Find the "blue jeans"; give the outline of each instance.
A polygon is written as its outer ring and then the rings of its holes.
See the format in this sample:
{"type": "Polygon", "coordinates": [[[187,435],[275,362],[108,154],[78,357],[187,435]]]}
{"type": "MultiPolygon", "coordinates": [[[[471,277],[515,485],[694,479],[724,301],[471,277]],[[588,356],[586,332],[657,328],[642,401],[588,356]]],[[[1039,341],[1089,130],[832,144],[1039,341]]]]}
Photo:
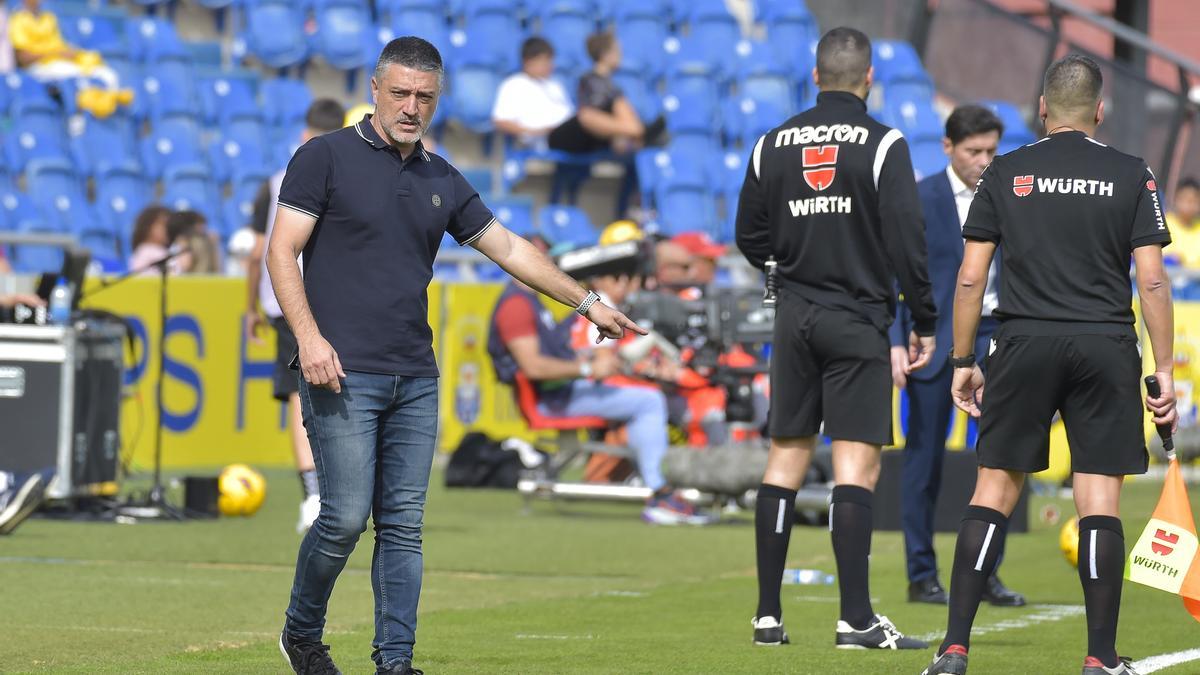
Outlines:
{"type": "Polygon", "coordinates": [[[310,440],[320,487],[321,513],[301,543],[286,624],[288,634],[302,640],[320,640],[332,587],[365,528],[368,516],[374,516],[375,539],[371,578],[375,597],[375,631],[373,660],[380,666],[389,667],[402,659],[412,659],[422,574],[422,535],[423,513],[436,439],[438,412],[438,378],[407,377],[348,371],[339,394],[301,382],[300,395],[305,426],[310,440]]]}
{"type": "Polygon", "coordinates": [[[667,403],[665,395],[659,390],[640,387],[614,387],[582,379],[572,381],[570,397],[564,405],[539,405],[539,411],[545,415],[562,417],[593,416],[627,424],[628,443],[637,453],[638,470],[645,484],[653,490],[661,489],[666,482],[662,475],[661,464],[668,447],[667,422],[667,403]]]}

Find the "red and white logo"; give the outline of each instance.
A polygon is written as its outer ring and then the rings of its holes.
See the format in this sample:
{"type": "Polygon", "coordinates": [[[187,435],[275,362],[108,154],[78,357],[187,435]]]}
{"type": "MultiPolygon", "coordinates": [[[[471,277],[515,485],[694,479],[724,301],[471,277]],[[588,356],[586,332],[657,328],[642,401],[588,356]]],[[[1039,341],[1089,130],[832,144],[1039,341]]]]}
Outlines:
{"type": "Polygon", "coordinates": [[[1151,547],[1154,553],[1163,556],[1169,555],[1174,551],[1174,547],[1179,541],[1179,534],[1175,533],[1169,533],[1158,527],[1154,536],[1154,541],[1151,542],[1151,547]]]}
{"type": "Polygon", "coordinates": [[[1025,175],[1023,176],[1015,176],[1013,180],[1013,191],[1016,196],[1021,197],[1028,196],[1033,190],[1035,175],[1025,175]]]}
{"type": "Polygon", "coordinates": [[[802,162],[804,168],[803,175],[806,182],[813,190],[822,191],[828,188],[833,182],[836,172],[836,165],[839,147],[838,145],[824,145],[812,147],[803,147],[802,162]]]}
{"type": "Polygon", "coordinates": [[[1156,181],[1152,179],[1146,182],[1146,186],[1148,190],[1152,191],[1156,191],[1156,181]]]}

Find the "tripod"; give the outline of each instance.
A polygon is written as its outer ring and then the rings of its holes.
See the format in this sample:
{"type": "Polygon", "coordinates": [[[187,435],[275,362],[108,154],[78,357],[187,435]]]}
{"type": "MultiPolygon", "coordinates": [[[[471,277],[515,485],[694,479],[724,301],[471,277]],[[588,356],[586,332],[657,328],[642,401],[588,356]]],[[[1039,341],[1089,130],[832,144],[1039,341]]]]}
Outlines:
{"type": "Polygon", "coordinates": [[[156,355],[158,370],[155,384],[157,407],[155,433],[153,484],[142,500],[131,498],[115,508],[115,516],[137,519],[158,520],[183,520],[187,517],[184,511],[171,505],[166,498],[166,491],[162,481],[163,415],[165,408],[163,400],[163,386],[165,378],[165,343],[166,339],[168,263],[180,255],[190,252],[187,247],[177,245],[170,248],[165,256],[141,268],[132,270],[110,281],[103,281],[101,287],[90,295],[93,295],[156,268],[159,274],[159,337],[156,355]]]}

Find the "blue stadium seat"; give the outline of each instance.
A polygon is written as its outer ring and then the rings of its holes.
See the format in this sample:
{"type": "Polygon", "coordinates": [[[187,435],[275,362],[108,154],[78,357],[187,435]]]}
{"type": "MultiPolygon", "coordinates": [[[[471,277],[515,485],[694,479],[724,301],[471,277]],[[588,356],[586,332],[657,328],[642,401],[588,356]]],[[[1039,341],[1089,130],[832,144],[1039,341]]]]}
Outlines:
{"type": "Polygon", "coordinates": [[[42,104],[47,108],[58,109],[58,105],[51,96],[45,84],[26,74],[15,72],[4,76],[3,85],[0,89],[0,94],[2,98],[3,109],[9,116],[13,115],[13,106],[19,102],[27,104],[35,103],[42,104]]]}
{"type": "Polygon", "coordinates": [[[246,117],[262,120],[263,112],[257,101],[256,91],[258,84],[257,74],[252,71],[235,73],[221,73],[221,75],[201,77],[198,92],[205,119],[210,125],[227,124],[233,120],[246,117]]]}
{"type": "Polygon", "coordinates": [[[668,81],[663,104],[668,130],[674,135],[685,133],[701,133],[715,135],[720,128],[720,115],[717,90],[709,78],[680,75],[668,81]]]}
{"type": "Polygon", "coordinates": [[[662,175],[656,188],[655,203],[658,214],[658,227],[659,233],[671,236],[690,231],[702,231],[716,238],[719,224],[716,200],[710,185],[683,172],[671,175],[662,175]]]}
{"type": "Polygon", "coordinates": [[[674,6],[671,0],[605,0],[604,6],[599,8],[602,20],[608,22],[610,21],[619,28],[621,24],[636,19],[653,19],[662,23],[665,29],[674,21],[674,6]]]}
{"type": "Polygon", "coordinates": [[[89,250],[93,262],[99,264],[102,270],[107,273],[117,273],[124,270],[127,257],[124,253],[122,240],[117,232],[96,220],[87,228],[77,233],[81,245],[89,250]]]}
{"type": "Polygon", "coordinates": [[[917,98],[912,100],[901,100],[893,103],[890,99],[881,116],[883,122],[901,131],[910,143],[919,141],[940,142],[944,134],[944,124],[928,99],[917,98]]]}
{"type": "Polygon", "coordinates": [[[96,194],[95,206],[97,219],[111,230],[119,234],[123,252],[127,259],[131,254],[131,240],[135,218],[150,203],[153,192],[151,184],[137,167],[112,167],[95,178],[96,194]]]}
{"type": "Polygon", "coordinates": [[[875,72],[875,81],[885,85],[908,81],[930,82],[930,79],[912,45],[906,42],[893,40],[879,40],[872,43],[872,59],[875,72]]]}
{"type": "Polygon", "coordinates": [[[525,35],[515,15],[507,10],[503,12],[486,11],[467,18],[463,30],[456,30],[451,33],[451,41],[454,47],[454,62],[456,66],[463,63],[488,64],[502,76],[519,69],[519,46],[525,35]]]}
{"type": "Polygon", "coordinates": [[[254,203],[262,186],[262,182],[256,183],[248,181],[235,186],[229,199],[224,202],[222,218],[229,235],[241,229],[249,226],[253,213],[254,203]]]}
{"type": "Polygon", "coordinates": [[[126,36],[132,56],[143,63],[151,63],[166,59],[176,59],[187,60],[190,55],[185,45],[178,35],[172,23],[168,20],[150,17],[142,17],[127,22],[126,36]]]}
{"type": "Polygon", "coordinates": [[[723,107],[723,120],[726,140],[729,144],[740,143],[747,152],[757,142],[758,138],[773,128],[780,125],[795,112],[781,109],[769,102],[760,102],[750,98],[737,98],[727,100],[723,107]]]}
{"type": "MultiPolygon", "coordinates": [[[[451,46],[449,29],[442,6],[421,7],[417,6],[397,8],[391,11],[389,24],[392,36],[399,35],[414,35],[425,39],[439,49],[443,56],[448,54],[451,46]]],[[[368,63],[368,67],[373,67],[373,63],[368,63]]]]}
{"type": "Polygon", "coordinates": [[[186,61],[171,59],[157,62],[152,66],[147,66],[145,77],[138,95],[145,97],[144,106],[147,116],[156,120],[167,116],[180,115],[196,116],[201,112],[193,75],[186,61]]]}
{"type": "Polygon", "coordinates": [[[267,143],[263,125],[256,119],[244,118],[230,123],[224,127],[220,136],[210,146],[210,165],[213,170],[213,177],[218,183],[231,182],[238,184],[246,182],[260,183],[276,170],[276,158],[267,143]]]}
{"type": "Polygon", "coordinates": [[[515,17],[522,8],[523,3],[510,0],[451,0],[449,9],[452,15],[470,20],[482,14],[497,13],[504,13],[511,14],[515,17]]]}
{"type": "Polygon", "coordinates": [[[732,74],[733,60],[728,56],[729,45],[706,45],[691,37],[683,39],[669,38],[664,42],[664,49],[667,53],[665,76],[668,81],[685,77],[693,77],[707,80],[714,85],[727,81],[732,74]]]}
{"type": "Polygon", "coordinates": [[[382,17],[394,18],[397,13],[413,10],[426,11],[434,11],[445,18],[447,3],[443,0],[376,0],[376,7],[378,14],[382,17]]]}
{"type": "Polygon", "coordinates": [[[766,40],[778,61],[788,67],[796,77],[808,80],[814,62],[808,46],[819,38],[819,29],[815,19],[802,2],[795,0],[769,0],[761,6],[760,14],[766,29],[766,40]]]}
{"type": "Polygon", "coordinates": [[[449,100],[455,118],[468,129],[476,133],[490,133],[493,129],[491,113],[494,100],[502,78],[491,65],[484,63],[477,63],[472,60],[465,63],[460,62],[454,70],[449,100]]]}
{"type": "Polygon", "coordinates": [[[70,161],[59,159],[32,159],[26,170],[28,191],[44,223],[60,231],[79,233],[94,228],[96,219],[87,201],[82,182],[70,161]]]}
{"type": "MultiPolygon", "coordinates": [[[[61,270],[63,262],[63,251],[59,246],[23,244],[11,246],[13,270],[19,274],[56,273],[61,270]]],[[[11,217],[16,219],[14,231],[27,234],[39,233],[46,234],[67,234],[67,232],[43,220],[38,216],[37,211],[27,199],[13,195],[6,195],[4,200],[15,199],[19,205],[13,209],[11,217]]]]}
{"type": "Polygon", "coordinates": [[[181,167],[168,169],[163,180],[164,188],[163,201],[164,205],[175,210],[194,210],[203,214],[216,231],[226,234],[221,226],[221,202],[217,187],[206,170],[200,167],[181,167]]]}
{"type": "Polygon", "coordinates": [[[211,40],[213,41],[189,41],[184,44],[188,54],[188,58],[197,69],[220,70],[223,64],[223,46],[221,41],[211,40]]]}
{"type": "Polygon", "coordinates": [[[943,170],[947,165],[948,161],[940,141],[922,140],[909,145],[914,171],[918,180],[943,170]]]}
{"type": "Polygon", "coordinates": [[[272,126],[290,125],[303,122],[307,110],[313,100],[311,92],[304,80],[282,77],[263,80],[260,85],[263,103],[262,108],[265,123],[272,126]]]}
{"type": "Polygon", "coordinates": [[[547,205],[540,210],[537,216],[537,231],[556,245],[569,244],[576,246],[585,246],[594,245],[598,239],[598,234],[586,213],[581,209],[573,206],[557,205],[547,205]]]}
{"type": "Polygon", "coordinates": [[[270,68],[284,68],[299,64],[306,60],[308,53],[303,26],[304,16],[298,7],[289,0],[257,0],[246,7],[244,42],[248,51],[270,68]]]}
{"type": "Polygon", "coordinates": [[[588,3],[582,3],[575,0],[551,0],[540,7],[539,15],[541,28],[540,33],[554,46],[556,67],[567,73],[578,73],[586,71],[592,64],[585,48],[586,38],[596,30],[596,24],[588,3]]]}
{"type": "Polygon", "coordinates": [[[315,52],[321,55],[328,64],[337,70],[352,71],[361,68],[366,62],[365,53],[361,46],[376,32],[365,3],[358,0],[319,0],[314,8],[317,30],[311,39],[315,52]]]}
{"type": "Polygon", "coordinates": [[[1000,142],[999,151],[1002,154],[1038,140],[1036,134],[1029,128],[1023,115],[1015,105],[1006,101],[992,100],[981,102],[981,105],[989,108],[1000,118],[1004,125],[1004,131],[1000,142]]]}
{"type": "Polygon", "coordinates": [[[664,149],[652,148],[638,151],[635,155],[634,161],[638,179],[638,187],[641,197],[641,202],[644,207],[653,205],[655,192],[660,175],[665,171],[669,170],[671,159],[670,154],[664,149]]]}
{"type": "Polygon", "coordinates": [[[270,147],[274,149],[272,166],[285,167],[289,163],[296,150],[300,147],[302,133],[304,129],[304,122],[282,126],[268,126],[267,135],[270,147]]]}
{"type": "Polygon", "coordinates": [[[154,179],[161,178],[169,167],[207,167],[207,161],[201,141],[200,129],[196,121],[190,117],[174,116],[158,121],[150,134],[142,139],[142,155],[143,165],[146,175],[154,179]]]}
{"type": "Polygon", "coordinates": [[[623,67],[613,74],[613,80],[622,91],[632,107],[637,112],[639,119],[648,124],[657,118],[662,114],[662,99],[654,89],[653,84],[639,72],[623,67]]]}
{"type": "Polygon", "coordinates": [[[5,138],[5,147],[8,169],[15,173],[22,173],[29,161],[37,159],[68,159],[70,155],[63,119],[56,111],[46,111],[18,104],[14,109],[12,124],[5,138]]]}
{"type": "Polygon", "coordinates": [[[502,199],[494,200],[488,204],[496,218],[509,230],[520,236],[526,236],[534,233],[535,229],[533,218],[532,200],[512,197],[502,199]]]}
{"type": "Polygon", "coordinates": [[[126,29],[127,20],[125,14],[119,10],[100,8],[89,8],[83,11],[65,11],[59,7],[55,9],[64,39],[69,43],[85,49],[101,51],[118,48],[124,50],[128,49],[126,29]]]}
{"type": "MultiPolygon", "coordinates": [[[[657,78],[664,72],[668,56],[664,46],[669,35],[669,29],[663,15],[633,13],[632,7],[622,6],[618,10],[615,26],[615,34],[621,46],[622,56],[621,69],[640,73],[644,78],[651,79],[657,78]]],[[[638,3],[639,8],[650,7],[653,3],[638,3]]]]}
{"type": "Polygon", "coordinates": [[[710,48],[714,58],[727,57],[730,46],[736,44],[740,38],[740,28],[734,16],[730,13],[723,0],[688,0],[686,4],[686,14],[684,18],[689,27],[689,35],[690,39],[710,48]]]}
{"type": "Polygon", "coordinates": [[[86,176],[95,176],[112,166],[127,165],[140,166],[137,141],[137,130],[131,115],[118,113],[102,120],[86,113],[75,117],[68,124],[68,133],[73,157],[80,171],[86,176]]]}
{"type": "Polygon", "coordinates": [[[728,152],[723,155],[720,170],[720,188],[723,199],[724,213],[716,240],[726,243],[734,241],[735,225],[738,204],[741,188],[744,182],[751,151],[748,147],[744,152],[728,152]]]}

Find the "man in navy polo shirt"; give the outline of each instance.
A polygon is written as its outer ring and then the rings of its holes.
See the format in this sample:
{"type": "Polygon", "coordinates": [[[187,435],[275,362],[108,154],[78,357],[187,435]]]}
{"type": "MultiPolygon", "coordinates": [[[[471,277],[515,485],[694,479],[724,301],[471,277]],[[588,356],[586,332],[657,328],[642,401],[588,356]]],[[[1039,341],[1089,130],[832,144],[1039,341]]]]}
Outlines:
{"type": "Polygon", "coordinates": [[[377,108],[355,125],[308,141],[294,156],[283,180],[268,255],[268,270],[282,310],[297,338],[303,415],[320,481],[321,512],[302,543],[280,648],[296,673],[338,673],[321,638],[330,591],[371,515],[377,530],[372,575],[376,606],[373,660],[379,673],[420,673],[411,666],[422,571],[421,533],[425,498],[437,432],[438,376],[427,317],[427,289],[438,244],[447,232],[463,245],[470,244],[520,280],[581,313],[598,326],[602,337],[617,338],[627,329],[645,333],[622,314],[603,304],[556,268],[549,259],[500,224],[462,175],[442,158],[425,151],[420,140],[434,114],[444,77],[440,54],[431,44],[413,36],[389,42],[380,56],[371,84],[377,108]],[[303,253],[303,278],[295,258],[303,253]]]}

